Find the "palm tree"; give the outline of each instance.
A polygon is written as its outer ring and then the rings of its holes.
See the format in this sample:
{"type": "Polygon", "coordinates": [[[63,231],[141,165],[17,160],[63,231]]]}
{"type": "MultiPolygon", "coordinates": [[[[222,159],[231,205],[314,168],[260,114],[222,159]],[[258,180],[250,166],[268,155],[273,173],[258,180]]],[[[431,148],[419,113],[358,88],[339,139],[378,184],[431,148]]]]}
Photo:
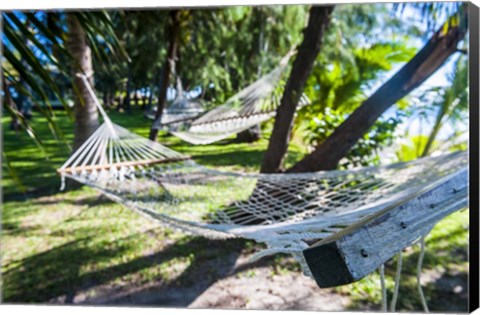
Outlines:
{"type": "MultiPolygon", "coordinates": [[[[73,87],[75,98],[74,118],[76,119],[74,147],[78,147],[79,143],[88,136],[98,123],[98,117],[92,100],[81,83],[77,73],[82,73],[90,76],[89,80],[93,84],[92,51],[97,59],[107,66],[119,61],[128,59],[115,34],[110,16],[106,11],[74,12],[65,13],[60,11],[44,12],[23,12],[15,11],[1,14],[4,25],[4,34],[2,38],[3,52],[6,62],[2,62],[2,80],[6,89],[11,89],[29,99],[46,119],[53,134],[60,139],[64,139],[61,131],[56,124],[51,106],[51,100],[52,96],[63,104],[67,113],[71,112],[66,100],[66,94],[52,75],[54,71],[68,80],[73,87]]],[[[41,141],[23,116],[15,99],[11,98],[4,104],[12,117],[16,117],[35,141],[41,148],[41,141]]]]}
{"type": "Polygon", "coordinates": [[[304,39],[298,49],[298,53],[295,59],[278,108],[271,137],[261,165],[261,173],[270,173],[277,172],[281,165],[290,139],[290,132],[292,128],[294,115],[307,80],[312,70],[316,58],[322,46],[322,42],[323,36],[330,22],[330,17],[334,7],[332,6],[312,6],[307,27],[304,32],[304,39]]]}
{"type": "Polygon", "coordinates": [[[433,103],[434,108],[437,112],[434,124],[430,132],[421,156],[424,157],[429,155],[433,147],[433,144],[437,137],[439,132],[444,125],[449,122],[453,124],[459,121],[463,121],[464,116],[468,111],[468,69],[466,59],[462,56],[456,61],[456,68],[450,77],[451,84],[448,88],[442,89],[435,88],[430,90],[437,95],[433,103]]]}
{"type": "Polygon", "coordinates": [[[93,86],[93,75],[92,56],[85,32],[74,13],[67,13],[66,17],[68,28],[68,42],[67,47],[74,60],[79,66],[72,69],[73,86],[77,93],[75,93],[75,100],[74,111],[75,115],[74,136],[74,150],[78,148],[94,131],[98,126],[98,114],[94,99],[93,99],[79,74],[85,75],[91,86],[93,86]]]}

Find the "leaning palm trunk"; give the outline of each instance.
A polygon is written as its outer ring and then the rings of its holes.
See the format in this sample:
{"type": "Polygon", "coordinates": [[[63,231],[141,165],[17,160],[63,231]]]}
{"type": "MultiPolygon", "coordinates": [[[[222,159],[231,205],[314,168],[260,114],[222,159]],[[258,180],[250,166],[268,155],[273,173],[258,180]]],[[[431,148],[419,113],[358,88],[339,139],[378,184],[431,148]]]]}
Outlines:
{"type": "Polygon", "coordinates": [[[456,45],[464,39],[468,29],[468,11],[466,5],[462,5],[460,10],[449,18],[447,22],[434,34],[423,48],[401,69],[367,99],[324,141],[312,152],[288,170],[287,172],[296,173],[335,169],[340,161],[372,126],[383,113],[397,102],[422,84],[442,66],[448,58],[459,51],[456,45]],[[450,24],[459,19],[454,25],[450,24]]]}
{"type": "Polygon", "coordinates": [[[75,120],[74,133],[74,149],[76,149],[95,131],[98,126],[98,115],[96,106],[92,97],[82,82],[82,79],[76,74],[82,73],[87,76],[90,84],[93,85],[93,68],[92,64],[91,51],[87,41],[86,35],[77,18],[73,13],[67,13],[68,35],[68,49],[77,64],[73,66],[73,71],[74,105],[75,120]]]}

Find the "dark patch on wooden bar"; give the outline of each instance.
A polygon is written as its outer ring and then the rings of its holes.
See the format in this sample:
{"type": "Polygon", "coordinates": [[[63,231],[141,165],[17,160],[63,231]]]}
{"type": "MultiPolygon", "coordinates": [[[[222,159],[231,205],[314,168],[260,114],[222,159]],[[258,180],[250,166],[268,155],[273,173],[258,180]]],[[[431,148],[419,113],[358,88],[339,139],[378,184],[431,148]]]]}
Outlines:
{"type": "Polygon", "coordinates": [[[388,220],[391,214],[387,213],[386,214],[375,219],[370,223],[369,222],[368,226],[375,226],[380,224],[388,220]]]}
{"type": "Polygon", "coordinates": [[[352,276],[336,243],[329,243],[322,246],[312,247],[305,250],[303,253],[312,274],[317,284],[321,288],[326,288],[350,283],[354,281],[352,276]]]}

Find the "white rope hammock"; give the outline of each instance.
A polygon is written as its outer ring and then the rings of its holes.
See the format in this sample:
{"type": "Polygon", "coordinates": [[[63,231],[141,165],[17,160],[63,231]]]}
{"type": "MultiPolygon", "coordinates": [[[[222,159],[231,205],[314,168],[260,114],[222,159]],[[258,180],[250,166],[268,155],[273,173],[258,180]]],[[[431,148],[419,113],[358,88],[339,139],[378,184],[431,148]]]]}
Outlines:
{"type": "Polygon", "coordinates": [[[243,237],[267,244],[268,248],[255,254],[252,259],[277,253],[290,253],[297,259],[306,275],[312,276],[301,252],[313,243],[326,238],[359,221],[401,202],[410,200],[429,187],[436,187],[468,167],[468,152],[459,152],[402,163],[342,171],[329,171],[293,174],[251,174],[221,171],[201,166],[184,155],[135,134],[111,122],[96,98],[90,86],[86,83],[105,121],[90,137],[65,163],[58,171],[64,183],[65,178],[70,178],[99,190],[108,197],[161,224],[187,232],[211,238],[243,237]]]}
{"type": "Polygon", "coordinates": [[[432,183],[441,182],[449,175],[466,167],[467,156],[464,152],[391,165],[353,170],[294,174],[249,174],[218,171],[201,166],[181,154],[133,133],[113,123],[104,123],[70,158],[59,170],[63,178],[68,177],[98,189],[109,197],[161,223],[189,232],[209,237],[220,238],[239,236],[266,243],[270,247],[257,256],[280,252],[299,253],[308,246],[310,240],[322,239],[363,218],[383,209],[399,199],[414,196],[419,189],[432,183]]]}
{"type": "MultiPolygon", "coordinates": [[[[181,125],[188,121],[200,116],[200,115],[206,111],[201,101],[197,99],[191,99],[183,95],[178,95],[163,111],[161,118],[154,121],[154,128],[159,129],[166,128],[167,130],[169,125],[181,125]]],[[[151,110],[145,114],[146,117],[153,120],[155,119],[155,111],[151,110]]]]}
{"type": "Polygon", "coordinates": [[[180,126],[198,117],[205,112],[205,109],[203,103],[200,99],[191,98],[188,94],[184,93],[180,77],[176,76],[177,83],[175,91],[176,95],[173,101],[165,107],[160,118],[155,119],[157,108],[152,109],[144,115],[150,119],[155,120],[152,127],[158,130],[163,129],[168,129],[168,127],[175,128],[174,126],[180,126]]]}
{"type": "MultiPolygon", "coordinates": [[[[216,107],[190,122],[186,123],[173,124],[169,126],[170,133],[179,138],[185,141],[196,145],[213,143],[226,138],[232,135],[237,134],[274,117],[278,106],[280,102],[281,91],[279,83],[284,72],[288,65],[288,61],[293,53],[293,50],[283,58],[277,68],[243,89],[239,92],[230,98],[222,105],[216,107]]],[[[299,104],[300,107],[307,105],[309,101],[306,95],[302,95],[299,104]]]]}

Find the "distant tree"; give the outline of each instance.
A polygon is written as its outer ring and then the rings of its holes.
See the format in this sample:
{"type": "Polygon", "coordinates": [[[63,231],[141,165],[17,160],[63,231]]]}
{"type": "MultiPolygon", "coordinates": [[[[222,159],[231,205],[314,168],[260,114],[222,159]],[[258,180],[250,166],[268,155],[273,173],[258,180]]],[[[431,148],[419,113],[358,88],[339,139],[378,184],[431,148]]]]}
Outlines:
{"type": "MultiPolygon", "coordinates": [[[[155,115],[155,121],[160,119],[166,104],[167,98],[167,90],[170,83],[170,77],[175,67],[175,63],[179,47],[179,40],[182,10],[171,10],[168,17],[170,17],[166,32],[169,36],[168,49],[162,72],[161,85],[159,89],[157,109],[155,115]]],[[[158,130],[155,123],[153,123],[150,131],[149,140],[156,141],[158,133],[158,130]]]]}
{"type": "Polygon", "coordinates": [[[150,94],[152,94],[154,87],[159,84],[159,77],[158,75],[163,64],[168,43],[168,36],[165,25],[167,24],[169,17],[169,12],[164,10],[129,10],[125,11],[119,11],[115,16],[116,33],[121,39],[126,51],[131,60],[120,65],[120,81],[118,94],[124,95],[123,101],[118,106],[123,107],[130,112],[130,102],[135,99],[136,91],[144,89],[146,94],[147,87],[150,94]]]}
{"type": "Polygon", "coordinates": [[[396,156],[399,161],[409,161],[414,160],[421,157],[422,153],[425,149],[425,146],[428,140],[428,136],[422,135],[414,135],[416,136],[411,136],[401,143],[399,147],[395,152],[396,156]]]}
{"type": "Polygon", "coordinates": [[[232,7],[210,10],[199,9],[190,11],[191,17],[183,29],[181,38],[182,44],[181,61],[177,63],[177,74],[181,77],[186,90],[193,87],[201,87],[203,97],[209,107],[213,107],[219,105],[240,90],[277,66],[281,58],[295,45],[299,42],[308,7],[299,5],[291,6],[272,6],[252,7],[244,6],[232,7]]]}
{"type": "MultiPolygon", "coordinates": [[[[293,43],[297,41],[299,31],[303,26],[303,20],[305,13],[305,6],[271,6],[267,7],[236,7],[208,10],[183,10],[178,22],[176,58],[162,57],[169,60],[169,70],[165,61],[162,62],[161,83],[158,94],[160,99],[164,97],[159,93],[165,88],[176,88],[172,80],[174,76],[180,79],[185,90],[199,89],[207,107],[211,108],[219,105],[246,85],[259,78],[260,73],[268,72],[278,65],[279,60],[291,49],[293,43]],[[175,63],[172,69],[172,59],[175,63]],[[170,72],[167,76],[166,69],[170,72]]],[[[169,23],[165,31],[169,38],[166,42],[170,48],[173,34],[170,30],[173,24],[169,23]]],[[[162,115],[158,111],[166,105],[160,105],[157,109],[157,114],[162,115]]],[[[152,128],[151,134],[153,138],[155,132],[152,128]]]]}
{"type": "Polygon", "coordinates": [[[431,152],[434,146],[433,145],[442,127],[448,123],[453,126],[460,122],[463,126],[468,114],[468,73],[467,58],[462,56],[457,60],[455,69],[449,76],[450,82],[450,86],[445,88],[436,88],[429,90],[434,94],[433,107],[433,111],[436,111],[436,117],[432,128],[429,134],[421,156],[428,156],[431,152]]]}

